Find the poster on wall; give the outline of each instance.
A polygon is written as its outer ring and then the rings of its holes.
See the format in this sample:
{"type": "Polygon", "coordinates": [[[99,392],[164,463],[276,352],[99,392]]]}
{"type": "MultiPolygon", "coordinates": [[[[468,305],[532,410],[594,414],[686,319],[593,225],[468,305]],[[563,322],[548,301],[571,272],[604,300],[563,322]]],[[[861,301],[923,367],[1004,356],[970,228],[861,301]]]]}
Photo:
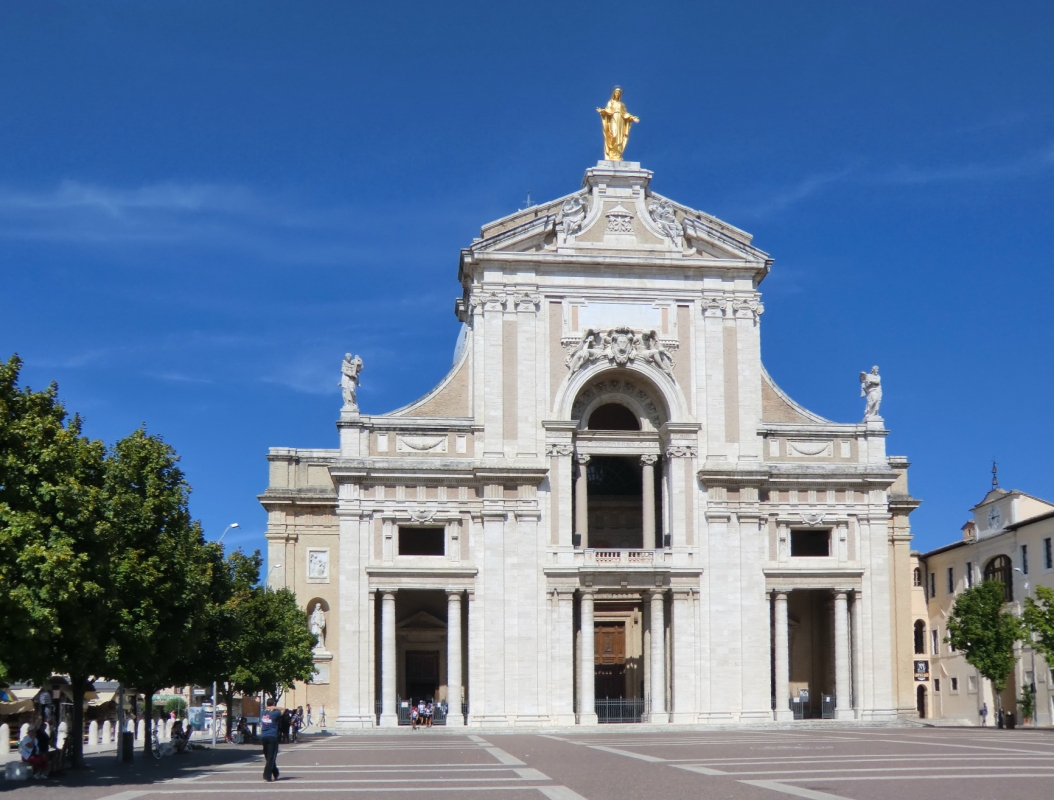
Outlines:
{"type": "Polygon", "coordinates": [[[915,681],[925,681],[929,680],[929,662],[926,660],[915,660],[914,663],[915,681]]]}

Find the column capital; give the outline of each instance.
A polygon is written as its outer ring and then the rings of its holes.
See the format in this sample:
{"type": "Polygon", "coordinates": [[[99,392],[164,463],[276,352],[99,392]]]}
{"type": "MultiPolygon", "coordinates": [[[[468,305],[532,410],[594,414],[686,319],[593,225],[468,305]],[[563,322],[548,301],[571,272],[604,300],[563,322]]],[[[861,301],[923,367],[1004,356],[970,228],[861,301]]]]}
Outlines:
{"type": "Polygon", "coordinates": [[[640,456],[640,463],[644,466],[652,466],[659,460],[659,456],[654,454],[645,454],[640,456]]]}
{"type": "Polygon", "coordinates": [[[575,458],[576,462],[581,465],[587,465],[591,458],[590,454],[580,453],[576,453],[575,458]]]}
{"type": "Polygon", "coordinates": [[[649,602],[653,602],[656,598],[660,599],[664,599],[667,591],[666,587],[656,587],[656,588],[645,590],[645,593],[648,597],[649,602]]]}
{"type": "Polygon", "coordinates": [[[594,598],[597,593],[596,589],[592,587],[580,587],[578,590],[583,598],[587,596],[594,598]]]}
{"type": "Polygon", "coordinates": [[[456,597],[456,598],[460,599],[465,590],[459,589],[448,589],[444,591],[449,599],[456,597]]]}
{"type": "Polygon", "coordinates": [[[780,588],[771,590],[772,598],[779,600],[779,599],[786,600],[790,590],[780,588]]]}

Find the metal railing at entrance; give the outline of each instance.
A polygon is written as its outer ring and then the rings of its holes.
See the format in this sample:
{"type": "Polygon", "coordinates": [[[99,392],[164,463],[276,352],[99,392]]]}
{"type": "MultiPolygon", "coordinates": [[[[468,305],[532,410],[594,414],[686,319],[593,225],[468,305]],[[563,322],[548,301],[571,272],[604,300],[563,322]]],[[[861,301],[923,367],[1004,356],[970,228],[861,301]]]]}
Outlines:
{"type": "MultiPolygon", "coordinates": [[[[402,701],[397,701],[397,724],[401,726],[411,726],[411,707],[408,702],[405,706],[402,701]]],[[[433,708],[433,725],[446,725],[450,711],[445,704],[435,704],[433,708]]],[[[382,700],[376,700],[375,705],[376,724],[380,726],[383,704],[382,700]]],[[[461,703],[461,712],[465,725],[468,725],[468,701],[461,703]]]]}
{"type": "Polygon", "coordinates": [[[595,710],[599,724],[632,723],[641,723],[647,708],[645,699],[595,699],[595,710]]]}

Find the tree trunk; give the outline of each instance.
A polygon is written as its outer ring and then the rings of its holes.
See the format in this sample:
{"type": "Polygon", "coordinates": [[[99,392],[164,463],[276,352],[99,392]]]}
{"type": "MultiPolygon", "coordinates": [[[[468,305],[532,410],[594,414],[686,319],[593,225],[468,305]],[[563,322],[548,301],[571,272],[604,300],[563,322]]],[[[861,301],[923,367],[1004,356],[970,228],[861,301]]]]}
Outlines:
{"type": "Polygon", "coordinates": [[[232,738],[233,730],[233,685],[228,681],[223,681],[223,692],[226,706],[227,706],[226,732],[228,740],[232,738]]]}
{"type": "Polygon", "coordinates": [[[71,727],[66,736],[72,736],[72,767],[78,769],[84,768],[85,764],[84,759],[84,698],[87,681],[87,676],[71,675],[70,679],[73,698],[73,717],[71,727]]]}
{"type": "Polygon", "coordinates": [[[151,737],[152,709],[153,707],[152,700],[155,689],[146,689],[144,692],[144,709],[142,717],[144,724],[145,732],[143,745],[144,749],[143,751],[145,756],[150,756],[152,743],[151,737]]]}

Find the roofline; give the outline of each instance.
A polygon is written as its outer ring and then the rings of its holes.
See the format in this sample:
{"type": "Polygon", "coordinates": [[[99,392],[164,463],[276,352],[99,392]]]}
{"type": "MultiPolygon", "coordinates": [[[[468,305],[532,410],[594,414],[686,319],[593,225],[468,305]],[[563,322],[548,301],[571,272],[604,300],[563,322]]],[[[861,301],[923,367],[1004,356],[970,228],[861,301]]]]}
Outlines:
{"type": "Polygon", "coordinates": [[[1052,511],[1039,515],[1025,519],[1007,526],[1006,525],[1005,531],[1014,531],[1034,523],[1054,518],[1054,509],[1052,511]]]}

